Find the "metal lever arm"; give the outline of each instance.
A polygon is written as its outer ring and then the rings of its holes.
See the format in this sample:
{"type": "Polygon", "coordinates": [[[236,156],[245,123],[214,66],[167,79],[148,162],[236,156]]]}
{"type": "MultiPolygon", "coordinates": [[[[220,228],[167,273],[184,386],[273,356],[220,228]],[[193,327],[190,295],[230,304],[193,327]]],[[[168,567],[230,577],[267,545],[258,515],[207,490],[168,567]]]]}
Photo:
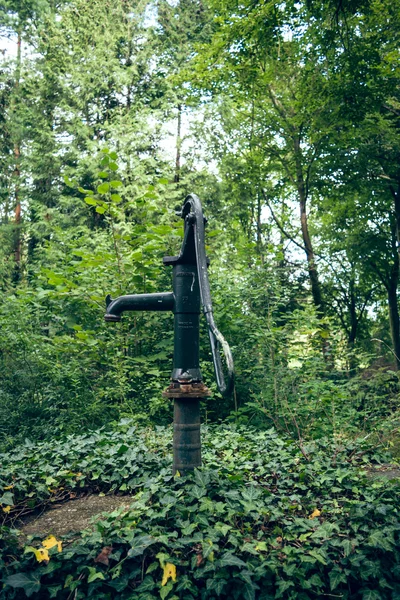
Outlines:
{"type": "Polygon", "coordinates": [[[209,330],[209,335],[217,384],[219,390],[224,396],[228,396],[232,392],[234,381],[234,369],[233,360],[230,348],[227,342],[216,326],[213,315],[211,296],[207,267],[207,259],[205,249],[205,239],[204,218],[200,201],[198,197],[194,194],[190,194],[185,200],[182,211],[182,217],[188,220],[188,225],[193,227],[196,259],[201,301],[209,330]],[[225,380],[221,359],[219,351],[221,347],[225,357],[227,369],[227,380],[225,380]]]}

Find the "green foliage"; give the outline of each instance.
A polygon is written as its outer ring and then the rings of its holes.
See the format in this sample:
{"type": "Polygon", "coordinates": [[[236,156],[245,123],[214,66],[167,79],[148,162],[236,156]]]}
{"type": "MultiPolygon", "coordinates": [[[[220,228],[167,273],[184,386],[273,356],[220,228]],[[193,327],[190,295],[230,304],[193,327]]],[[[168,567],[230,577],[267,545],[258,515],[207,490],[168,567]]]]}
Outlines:
{"type": "Polygon", "coordinates": [[[350,446],[333,445],[325,440],[307,445],[308,461],[295,442],[278,435],[274,429],[262,432],[252,428],[222,426],[203,428],[205,467],[187,476],[171,477],[171,429],[141,430],[124,421],[112,431],[103,430],[90,436],[71,436],[46,444],[28,444],[13,455],[2,455],[0,481],[4,488],[12,482],[15,505],[8,517],[15,515],[22,506],[40,506],[56,496],[56,490],[133,491],[130,509],[118,509],[104,516],[71,545],[66,545],[61,552],[51,549],[48,565],[38,564],[34,555],[16,547],[12,533],[3,528],[1,552],[3,587],[0,598],[18,598],[19,588],[32,598],[67,598],[73,590],[77,598],[194,598],[309,598],[334,593],[350,599],[364,598],[379,588],[380,598],[395,598],[400,592],[398,585],[399,514],[397,504],[398,484],[368,480],[359,467],[372,459],[365,454],[359,460],[350,446]],[[163,570],[167,562],[176,566],[177,577],[162,585],[163,570]],[[112,548],[108,565],[93,562],[105,546],[112,548]]]}

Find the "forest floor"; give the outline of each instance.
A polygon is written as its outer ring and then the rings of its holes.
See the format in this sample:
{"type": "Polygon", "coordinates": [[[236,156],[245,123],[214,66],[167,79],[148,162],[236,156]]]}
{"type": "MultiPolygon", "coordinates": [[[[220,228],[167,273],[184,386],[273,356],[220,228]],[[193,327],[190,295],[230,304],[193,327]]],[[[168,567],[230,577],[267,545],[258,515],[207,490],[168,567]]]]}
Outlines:
{"type": "Polygon", "coordinates": [[[274,429],[260,430],[254,427],[223,424],[202,427],[203,467],[190,474],[172,476],[172,427],[137,428],[127,419],[108,429],[27,444],[0,456],[0,478],[3,524],[0,528],[0,600],[33,600],[87,598],[126,600],[304,600],[333,596],[348,600],[400,600],[400,515],[399,511],[400,469],[388,452],[349,441],[326,438],[306,441],[301,449],[296,441],[274,429]]]}
{"type": "MultiPolygon", "coordinates": [[[[45,537],[51,535],[58,537],[65,536],[72,541],[77,538],[78,534],[100,520],[104,513],[109,513],[120,507],[129,508],[135,497],[131,495],[122,496],[89,494],[83,497],[74,499],[49,507],[37,514],[25,517],[16,525],[22,534],[23,542],[28,535],[45,537]]],[[[367,475],[372,478],[382,478],[390,480],[400,479],[400,469],[397,465],[385,464],[366,469],[367,475]]]]}
{"type": "Polygon", "coordinates": [[[18,527],[22,533],[24,538],[30,535],[38,535],[45,537],[49,535],[53,535],[57,537],[65,536],[76,538],[77,534],[93,525],[98,521],[103,513],[109,513],[122,506],[128,509],[134,496],[122,496],[86,495],[85,497],[74,499],[47,509],[38,514],[30,515],[21,521],[18,527]]]}

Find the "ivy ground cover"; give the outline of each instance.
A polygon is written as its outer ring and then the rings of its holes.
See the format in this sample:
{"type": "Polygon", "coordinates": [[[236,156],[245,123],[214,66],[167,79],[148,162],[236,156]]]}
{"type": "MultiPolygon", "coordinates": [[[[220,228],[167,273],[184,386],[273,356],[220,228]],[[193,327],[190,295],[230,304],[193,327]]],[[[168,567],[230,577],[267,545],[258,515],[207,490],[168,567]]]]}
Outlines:
{"type": "Polygon", "coordinates": [[[223,425],[203,428],[203,468],[188,476],[172,476],[172,432],[170,428],[136,429],[126,419],[110,430],[41,443],[27,443],[10,454],[2,454],[0,467],[1,511],[4,520],[0,536],[0,599],[24,598],[154,600],[234,599],[247,600],[336,598],[369,600],[400,599],[399,486],[396,481],[369,480],[362,467],[369,461],[379,459],[356,447],[324,440],[314,441],[302,446],[271,429],[267,431],[223,425]],[[131,494],[134,498],[129,509],[121,508],[106,515],[71,544],[45,535],[34,538],[22,545],[15,528],[16,518],[21,512],[79,492],[131,494]]]}

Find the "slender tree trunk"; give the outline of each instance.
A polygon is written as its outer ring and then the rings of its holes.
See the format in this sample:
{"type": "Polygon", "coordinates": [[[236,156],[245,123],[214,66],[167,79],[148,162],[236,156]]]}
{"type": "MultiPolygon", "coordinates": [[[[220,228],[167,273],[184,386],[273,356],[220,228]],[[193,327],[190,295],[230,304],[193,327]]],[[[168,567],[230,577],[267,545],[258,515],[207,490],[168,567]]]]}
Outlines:
{"type": "Polygon", "coordinates": [[[258,255],[261,256],[261,245],[262,241],[261,232],[261,196],[259,192],[257,192],[257,210],[256,231],[256,246],[258,255]]]}
{"type": "Polygon", "coordinates": [[[397,370],[400,370],[400,320],[397,295],[398,277],[397,278],[393,278],[387,291],[388,295],[389,318],[391,337],[392,339],[393,351],[395,355],[396,365],[397,370]]]}
{"type": "Polygon", "coordinates": [[[393,351],[395,355],[396,366],[397,370],[400,370],[400,317],[399,313],[397,292],[398,288],[400,271],[399,244],[399,223],[396,213],[392,230],[392,240],[393,262],[387,287],[389,318],[390,329],[393,351]]]}
{"type": "Polygon", "coordinates": [[[400,318],[399,313],[397,292],[398,288],[400,272],[400,181],[396,188],[390,184],[390,189],[394,203],[394,222],[392,226],[392,241],[393,263],[387,288],[388,299],[389,319],[390,328],[393,350],[395,357],[397,370],[400,370],[400,318]]]}
{"type": "Polygon", "coordinates": [[[308,227],[307,204],[307,192],[303,174],[303,168],[301,159],[300,136],[294,136],[294,147],[296,170],[296,182],[300,205],[300,219],[302,235],[307,260],[309,277],[311,286],[311,290],[314,303],[317,308],[320,315],[323,316],[324,312],[324,308],[322,299],[322,295],[318,272],[315,260],[315,256],[308,227]]]}
{"type": "MultiPolygon", "coordinates": [[[[13,173],[14,181],[14,199],[15,203],[14,220],[15,227],[14,232],[14,261],[15,265],[14,278],[16,282],[20,279],[21,263],[21,208],[20,185],[20,178],[21,174],[20,167],[20,143],[19,138],[18,123],[16,123],[17,131],[15,135],[14,146],[13,150],[14,156],[14,169],[13,173]]],[[[14,102],[14,118],[17,111],[19,85],[20,83],[21,57],[22,35],[20,26],[19,26],[17,41],[17,53],[16,76],[14,90],[15,97],[14,102]]]]}
{"type": "Polygon", "coordinates": [[[355,279],[351,278],[349,286],[349,306],[350,326],[350,330],[348,334],[348,341],[349,347],[353,348],[356,339],[359,320],[357,316],[356,301],[356,295],[354,289],[354,280],[355,279]]]}
{"type": "Polygon", "coordinates": [[[180,181],[181,163],[181,135],[182,113],[182,106],[180,102],[177,107],[178,109],[177,130],[176,145],[175,173],[174,182],[177,183],[180,181]]]}

